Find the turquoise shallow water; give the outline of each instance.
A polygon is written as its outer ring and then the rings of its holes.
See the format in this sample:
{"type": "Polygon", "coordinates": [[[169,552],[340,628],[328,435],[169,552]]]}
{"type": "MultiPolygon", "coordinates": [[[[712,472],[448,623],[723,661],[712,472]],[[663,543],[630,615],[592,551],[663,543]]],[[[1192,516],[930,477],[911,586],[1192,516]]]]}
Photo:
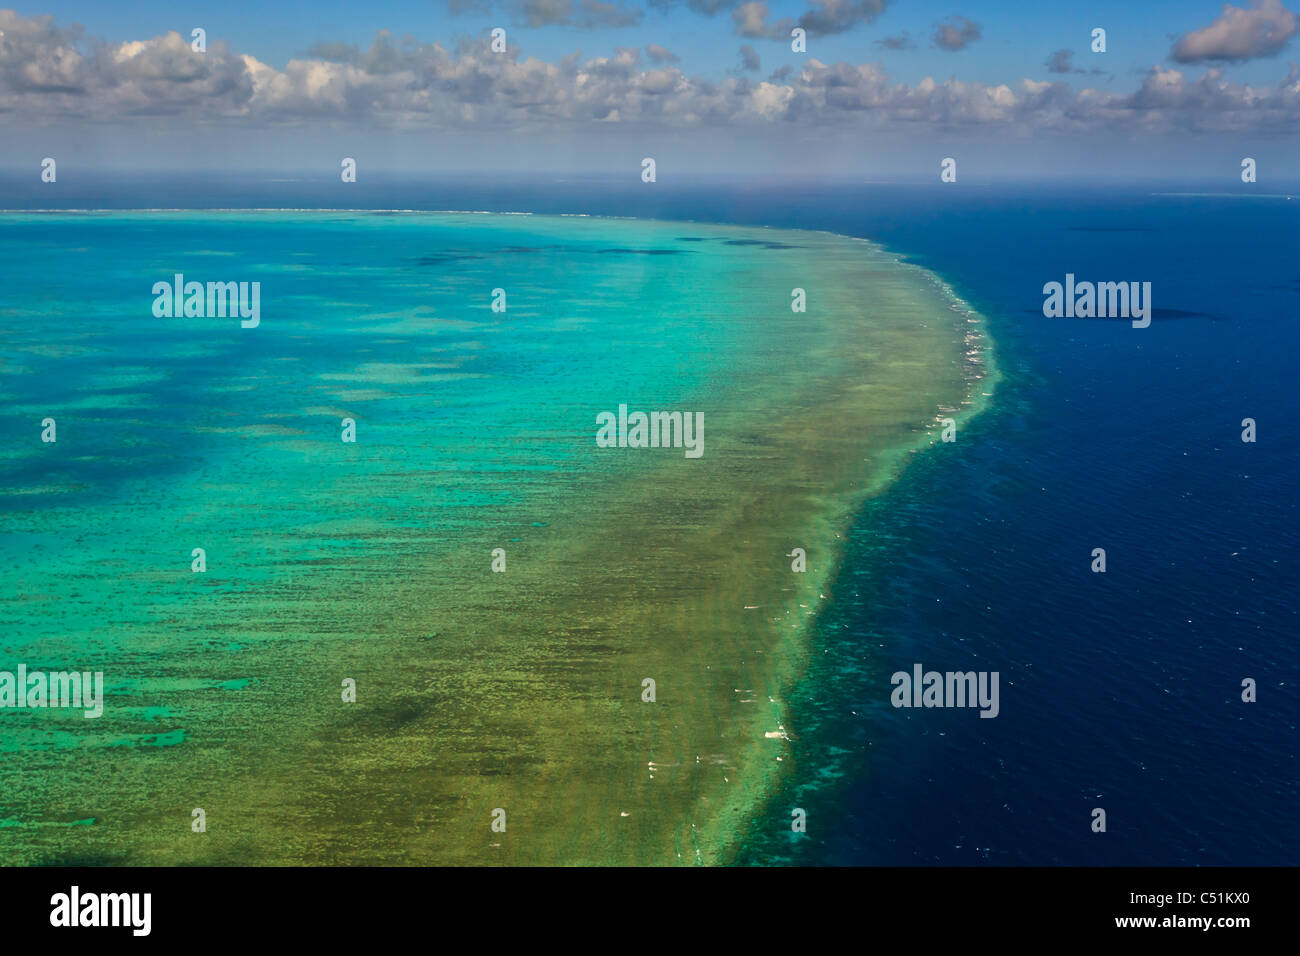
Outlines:
{"type": "Polygon", "coordinates": [[[361,559],[373,534],[448,538],[490,520],[523,521],[530,493],[554,494],[583,470],[627,468],[630,459],[590,455],[595,408],[697,408],[720,376],[739,376],[762,352],[762,326],[749,326],[742,350],[735,321],[714,321],[713,309],[747,306],[757,261],[751,246],[731,246],[707,230],[595,220],[520,217],[291,214],[6,216],[1,224],[9,305],[4,309],[3,536],[7,602],[23,611],[8,621],[11,653],[35,655],[97,621],[89,647],[112,651],[155,638],[132,630],[193,599],[189,551],[205,545],[210,566],[201,586],[214,596],[272,585],[361,559]],[[195,281],[261,281],[262,322],[249,330],[229,318],[154,318],[151,286],[178,272],[195,281]],[[389,503],[409,497],[412,481],[418,483],[422,509],[395,517],[389,503]],[[33,442],[46,415],[57,419],[58,443],[33,442]],[[357,421],[358,443],[340,442],[343,418],[357,421]],[[492,312],[492,289],[506,291],[506,312],[492,312]],[[690,258],[689,269],[655,266],[666,257],[690,258]],[[75,599],[58,586],[74,578],[85,582],[75,599]],[[155,617],[139,617],[143,600],[155,617]]]}
{"type": "Polygon", "coordinates": [[[537,834],[526,849],[487,843],[524,861],[715,859],[707,824],[768,789],[747,751],[781,746],[780,713],[779,689],[797,664],[798,646],[773,654],[813,610],[836,523],[887,447],[911,443],[966,394],[968,320],[933,279],[862,242],[824,234],[673,223],[505,215],[245,212],[0,215],[4,319],[0,485],[0,668],[103,670],[108,698],[99,720],[64,711],[0,711],[0,750],[23,755],[0,771],[0,812],[9,860],[249,862],[466,859],[466,838],[428,828],[499,801],[505,785],[537,834]],[[704,412],[704,454],[596,449],[596,413],[631,409],[704,412]],[[261,282],[259,326],[228,317],[154,317],[154,282],[261,282]],[[210,809],[231,842],[177,845],[196,805],[210,809]],[[676,691],[653,711],[627,709],[649,667],[676,691]],[[817,574],[789,580],[791,534],[814,551],[817,574]],[[339,708],[340,679],[360,674],[361,704],[339,708]],[[615,804],[637,807],[636,822],[606,834],[615,804]],[[748,795],[726,808],[711,794],[723,784],[748,795]],[[507,549],[509,573],[489,572],[491,548],[507,549]],[[547,820],[558,792],[580,809],[547,820]],[[808,313],[791,312],[793,287],[809,293],[808,313]],[[191,571],[192,548],[206,549],[206,572],[191,571]],[[356,421],[356,443],[340,441],[343,419],[356,421]],[[40,441],[44,419],[56,420],[57,442],[40,441]],[[70,823],[89,828],[89,840],[63,833],[70,823]]]}

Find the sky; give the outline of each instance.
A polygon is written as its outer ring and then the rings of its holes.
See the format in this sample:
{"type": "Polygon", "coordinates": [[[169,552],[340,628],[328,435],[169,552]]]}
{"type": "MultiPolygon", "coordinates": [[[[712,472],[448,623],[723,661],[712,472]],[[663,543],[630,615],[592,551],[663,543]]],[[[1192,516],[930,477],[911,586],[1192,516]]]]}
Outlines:
{"type": "Polygon", "coordinates": [[[954,156],[964,177],[984,181],[1076,175],[1184,179],[1238,175],[1242,157],[1256,158],[1261,177],[1300,178],[1300,18],[1280,0],[1052,3],[945,0],[413,0],[194,3],[146,0],[124,4],[66,1],[0,12],[0,167],[19,170],[52,155],[72,166],[136,170],[337,168],[341,156],[355,157],[360,170],[416,172],[557,170],[636,173],[647,155],[669,173],[843,175],[920,181],[937,176],[941,159],[954,156]],[[493,28],[505,30],[505,52],[490,49],[493,28]],[[793,28],[805,31],[805,50],[791,49],[793,28]],[[206,49],[193,49],[193,29],[206,31],[206,49]],[[1105,52],[1092,50],[1096,28],[1105,30],[1105,52]]]}

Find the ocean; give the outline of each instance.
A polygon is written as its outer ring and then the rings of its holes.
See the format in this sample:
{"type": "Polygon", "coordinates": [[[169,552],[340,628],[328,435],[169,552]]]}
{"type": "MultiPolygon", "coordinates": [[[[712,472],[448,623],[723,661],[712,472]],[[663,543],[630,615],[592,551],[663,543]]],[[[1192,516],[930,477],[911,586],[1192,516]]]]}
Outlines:
{"type": "MultiPolygon", "coordinates": [[[[193,663],[173,662],[167,705],[142,705],[115,737],[94,744],[118,747],[142,782],[119,795],[120,808],[148,794],[149,762],[189,741],[198,751],[189,779],[220,773],[238,748],[236,737],[284,732],[257,722],[292,700],[334,683],[336,666],[419,660],[439,641],[414,628],[432,593],[451,606],[467,593],[485,614],[457,654],[482,653],[477,671],[455,661],[408,675],[434,681],[435,701],[392,691],[343,750],[349,768],[383,776],[372,788],[341,789],[308,756],[266,755],[265,780],[295,768],[268,796],[239,791],[241,815],[260,804],[285,811],[283,826],[233,828],[261,841],[250,861],[445,858],[459,838],[406,805],[410,779],[483,782],[483,793],[449,786],[433,806],[492,810],[492,777],[562,783],[535,725],[578,713],[593,721],[634,719],[592,701],[548,698],[544,679],[525,713],[504,686],[586,660],[627,680],[635,703],[640,674],[599,614],[498,667],[506,621],[578,598],[553,592],[579,562],[559,558],[527,581],[530,599],[487,593],[465,557],[437,592],[370,566],[374,548],[413,560],[470,539],[484,566],[494,535],[474,525],[508,513],[509,550],[592,555],[579,542],[528,542],[528,530],[577,511],[554,476],[537,477],[553,509],[529,514],[524,472],[540,463],[574,478],[570,492],[593,495],[606,479],[591,457],[564,443],[575,409],[612,407],[622,393],[650,407],[699,404],[720,419],[720,450],[780,416],[783,460],[825,454],[784,486],[815,499],[818,479],[859,501],[797,643],[765,646],[789,660],[727,675],[782,688],[780,763],[722,755],[717,775],[731,766],[767,766],[716,834],[671,826],[716,796],[690,761],[710,761],[670,714],[647,761],[674,785],[660,809],[627,804],[661,824],[619,837],[611,822],[585,815],[582,780],[569,789],[531,851],[489,836],[450,858],[489,861],[738,862],[743,864],[1279,864],[1294,859],[1297,406],[1290,371],[1300,279],[1293,264],[1299,199],[1160,184],[1061,190],[1053,187],[703,181],[676,186],[603,180],[451,183],[376,178],[345,194],[327,181],[88,178],[83,186],[62,172],[58,204],[40,186],[5,182],[8,209],[373,209],[537,212],[479,247],[400,234],[421,220],[403,215],[344,220],[330,237],[294,218],[260,250],[247,215],[148,214],[131,229],[153,264],[174,248],[271,261],[315,320],[265,337],[286,374],[265,379],[266,360],[236,332],[215,355],[193,337],[121,313],[131,268],[69,264],[63,228],[13,216],[1,225],[10,326],[20,317],[24,365],[39,343],[48,383],[72,382],[132,429],[132,451],[98,433],[93,460],[65,463],[57,475],[10,450],[2,484],[57,489],[72,508],[97,494],[133,504],[76,551],[30,526],[6,535],[9,580],[20,573],[23,607],[6,609],[10,655],[53,643],[102,604],[49,584],[49,595],[31,593],[50,567],[81,567],[83,581],[173,559],[174,531],[243,529],[231,551],[240,566],[271,568],[262,584],[216,579],[202,626],[186,610],[181,628],[191,648],[226,651],[192,688],[193,663]],[[901,425],[846,429],[826,411],[914,391],[933,418],[956,380],[862,378],[877,368],[900,367],[908,340],[901,325],[885,340],[835,322],[867,309],[896,271],[890,253],[934,276],[979,316],[1001,374],[988,404],[953,441],[918,443],[901,425]],[[817,325],[793,324],[786,276],[765,276],[770,259],[717,259],[703,279],[652,262],[691,255],[680,238],[731,236],[748,242],[728,247],[737,257],[783,252],[763,247],[754,227],[827,233],[882,243],[877,271],[854,275],[853,253],[826,238],[822,273],[805,283],[843,296],[817,325]],[[608,285],[591,272],[581,296],[592,308],[623,312],[638,361],[611,363],[608,338],[554,335],[584,315],[553,316],[541,305],[575,247],[622,262],[608,285]],[[484,341],[485,329],[459,326],[456,299],[483,295],[492,271],[477,274],[500,248],[550,248],[523,274],[518,315],[548,321],[547,334],[484,341]],[[1044,318],[1042,286],[1070,274],[1100,281],[1151,281],[1153,322],[1044,318]],[[926,669],[997,671],[1002,677],[997,719],[970,710],[894,709],[890,674],[926,669]],[[168,337],[164,366],[145,357],[110,373],[63,335],[41,342],[31,316],[45,295],[101,334],[168,337]],[[393,405],[328,503],[304,501],[302,476],[321,475],[324,435],[352,402],[393,405]],[[214,703],[210,714],[232,721],[230,742],[186,735],[181,701],[276,686],[261,705],[214,703]],[[896,481],[873,494],[833,450],[880,441],[903,457],[896,481]],[[251,434],[277,445],[278,461],[296,460],[294,485],[257,471],[257,460],[196,482],[212,460],[234,461],[251,434]],[[345,378],[312,380],[320,396],[269,417],[260,391],[297,387],[305,364],[345,378]],[[456,746],[456,766],[428,768],[420,748],[436,733],[463,737],[468,726],[503,740],[456,746]],[[336,257],[328,301],[312,283],[292,286],[291,251],[336,257]],[[430,463],[411,451],[410,430],[433,424],[440,469],[414,506],[409,481],[430,463]],[[285,570],[363,587],[357,600],[342,592],[299,594],[285,570]],[[302,607],[330,654],[263,610],[302,607]],[[372,299],[376,279],[391,303],[414,297],[402,284],[422,268],[423,308],[386,309],[372,299]],[[701,289],[663,286],[670,276],[725,290],[734,309],[699,308],[701,289]],[[194,497],[178,503],[141,496],[172,474],[194,497]],[[410,337],[437,328],[440,354],[409,358],[410,337]],[[314,529],[310,553],[285,552],[283,530],[314,529]],[[604,227],[604,219],[540,220],[560,213],[632,217],[604,227]],[[288,671],[276,662],[323,659],[319,672],[288,671]],[[360,516],[337,512],[339,500],[368,501],[360,516]],[[1258,442],[1241,442],[1242,418],[1257,421],[1258,442]],[[1092,549],[1106,549],[1106,574],[1091,572],[1092,549]],[[1241,680],[1258,682],[1258,702],[1241,701],[1241,680]],[[361,317],[367,333],[319,317],[361,317]],[[661,256],[594,249],[681,249],[661,256]],[[807,812],[807,833],[792,831],[795,808],[807,812]],[[1095,808],[1104,808],[1108,829],[1092,832],[1095,808]],[[863,335],[858,366],[842,353],[863,335]]],[[[23,832],[18,858],[93,862],[196,859],[179,839],[144,846],[81,836],[93,798],[38,807],[9,797],[0,834],[23,832]]],[[[108,659],[139,663],[169,652],[181,617],[163,598],[137,624],[97,630],[108,659]]],[[[828,540],[840,532],[788,506],[740,510],[708,567],[724,567],[738,528],[788,542],[792,527],[816,529],[828,540]]],[[[641,621],[678,592],[653,593],[654,574],[697,558],[661,549],[610,586],[640,594],[641,621]]],[[[720,667],[729,608],[664,631],[720,667]]],[[[11,449],[40,420],[29,386],[6,385],[5,447],[11,449]]],[[[121,242],[89,216],[75,233],[79,247],[121,242]]],[[[940,337],[909,362],[961,368],[940,337]]],[[[726,710],[714,680],[692,686],[699,713],[726,710]]],[[[630,509],[625,555],[659,513],[630,509]]],[[[764,489],[770,460],[756,451],[743,474],[764,489]]],[[[717,474],[716,510],[738,474],[717,474]]],[[[749,579],[718,571],[714,594],[749,579]]],[[[721,740],[749,719],[717,717],[721,740]]],[[[589,789],[617,764],[587,769],[589,789]]]]}

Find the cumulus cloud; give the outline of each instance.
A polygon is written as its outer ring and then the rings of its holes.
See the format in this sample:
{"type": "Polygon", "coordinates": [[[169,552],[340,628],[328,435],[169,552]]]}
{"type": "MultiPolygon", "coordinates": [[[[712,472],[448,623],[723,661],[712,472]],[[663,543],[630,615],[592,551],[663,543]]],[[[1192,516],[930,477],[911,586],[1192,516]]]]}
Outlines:
{"type": "Polygon", "coordinates": [[[646,48],[646,54],[653,62],[679,62],[679,57],[664,47],[657,44],[649,44],[646,48]]]}
{"type": "Polygon", "coordinates": [[[77,27],[61,27],[48,17],[26,18],[0,10],[0,111],[15,119],[48,124],[62,119],[79,129],[100,122],[147,128],[161,115],[183,122],[225,123],[231,130],[320,123],[355,129],[499,129],[526,136],[530,130],[577,131],[598,123],[655,130],[759,126],[775,123],[854,130],[983,128],[1018,133],[1132,130],[1300,133],[1300,70],[1294,66],[1275,87],[1230,82],[1215,68],[1195,78],[1175,69],[1151,68],[1133,93],[1123,94],[1028,79],[991,84],[927,78],[911,84],[894,81],[880,64],[824,63],[811,56],[760,81],[736,74],[720,80],[692,76],[647,50],[648,64],[636,48],[617,48],[612,55],[588,57],[576,52],[551,62],[522,54],[493,55],[484,41],[465,42],[455,49],[380,32],[365,51],[328,45],[277,68],[211,39],[207,54],[194,53],[178,33],[123,44],[88,40],[77,27]]]}
{"type": "Polygon", "coordinates": [[[743,70],[750,71],[757,71],[761,69],[761,63],[759,55],[751,45],[742,45],[739,51],[743,70]]]}
{"type": "Polygon", "coordinates": [[[30,107],[58,112],[81,112],[93,119],[98,115],[97,103],[119,114],[169,113],[195,105],[218,112],[238,111],[252,93],[251,79],[239,58],[231,56],[224,43],[213,43],[206,55],[193,52],[188,41],[173,32],[157,38],[114,45],[85,40],[81,26],[58,27],[51,16],[24,18],[10,10],[0,10],[0,113],[30,107]]]}
{"type": "Polygon", "coordinates": [[[0,43],[0,76],[6,88],[19,92],[53,92],[74,93],[83,92],[90,77],[90,71],[77,47],[82,32],[79,26],[64,28],[55,27],[53,16],[21,18],[12,11],[0,11],[0,30],[5,34],[0,43]]]}
{"type": "Polygon", "coordinates": [[[750,0],[737,6],[732,12],[734,32],[741,36],[759,38],[788,38],[795,24],[794,19],[786,18],[770,24],[768,20],[770,11],[766,3],[761,0],[750,0]]]}
{"type": "Polygon", "coordinates": [[[854,28],[860,23],[871,23],[882,14],[887,4],[887,0],[812,0],[812,8],[798,19],[798,25],[805,28],[810,35],[834,34],[845,32],[854,28]]]}
{"type": "Polygon", "coordinates": [[[951,16],[946,20],[936,24],[934,28],[933,45],[943,50],[958,51],[964,49],[972,42],[980,38],[982,30],[977,23],[963,16],[951,16]]]}
{"type": "Polygon", "coordinates": [[[1297,16],[1282,6],[1281,0],[1253,0],[1251,8],[1245,9],[1225,4],[1219,16],[1210,25],[1186,34],[1176,41],[1170,55],[1175,62],[1188,63],[1210,60],[1239,61],[1278,54],[1297,32],[1297,16]]]}
{"type": "Polygon", "coordinates": [[[811,8],[796,20],[786,17],[774,22],[769,22],[770,10],[763,0],[749,0],[734,7],[732,11],[734,32],[745,37],[780,39],[789,39],[790,31],[796,26],[803,28],[810,35],[827,35],[847,32],[862,23],[869,23],[877,19],[887,6],[887,0],[812,0],[811,8]]]}

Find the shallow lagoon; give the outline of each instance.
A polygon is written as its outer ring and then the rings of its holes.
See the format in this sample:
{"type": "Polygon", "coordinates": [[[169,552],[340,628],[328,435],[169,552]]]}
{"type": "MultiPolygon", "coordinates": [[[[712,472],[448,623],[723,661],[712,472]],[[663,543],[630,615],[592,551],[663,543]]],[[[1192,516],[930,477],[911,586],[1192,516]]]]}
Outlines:
{"type": "Polygon", "coordinates": [[[866,242],[822,233],[648,221],[507,215],[238,212],[0,215],[0,242],[13,268],[5,314],[0,537],[0,664],[104,670],[105,714],[95,722],[53,711],[0,714],[0,814],[4,862],[277,863],[686,863],[726,861],[789,761],[784,693],[804,664],[806,626],[819,607],[850,514],[918,449],[937,440],[939,420],[977,410],[994,379],[981,322],[932,275],[866,242]],[[698,460],[669,449],[597,447],[597,414],[620,406],[702,412],[709,440],[698,460]],[[154,319],[150,287],[178,273],[199,281],[260,281],[262,320],[256,329],[222,318],[154,319]],[[39,422],[56,418],[58,442],[41,443],[39,422]],[[790,571],[794,547],[808,552],[807,573],[790,571]],[[206,810],[207,833],[190,832],[193,808],[206,810]],[[206,549],[207,572],[191,572],[192,548],[206,549]],[[340,442],[341,419],[356,421],[357,442],[340,442]],[[807,312],[791,312],[792,289],[806,290],[807,312]],[[343,679],[356,680],[357,703],[341,701],[343,679]],[[506,810],[506,833],[489,829],[494,808],[506,810]],[[491,572],[494,548],[506,550],[506,572],[491,572]],[[656,702],[641,701],[644,678],[656,680],[656,702]],[[506,312],[491,310],[496,288],[506,290],[506,312]]]}

